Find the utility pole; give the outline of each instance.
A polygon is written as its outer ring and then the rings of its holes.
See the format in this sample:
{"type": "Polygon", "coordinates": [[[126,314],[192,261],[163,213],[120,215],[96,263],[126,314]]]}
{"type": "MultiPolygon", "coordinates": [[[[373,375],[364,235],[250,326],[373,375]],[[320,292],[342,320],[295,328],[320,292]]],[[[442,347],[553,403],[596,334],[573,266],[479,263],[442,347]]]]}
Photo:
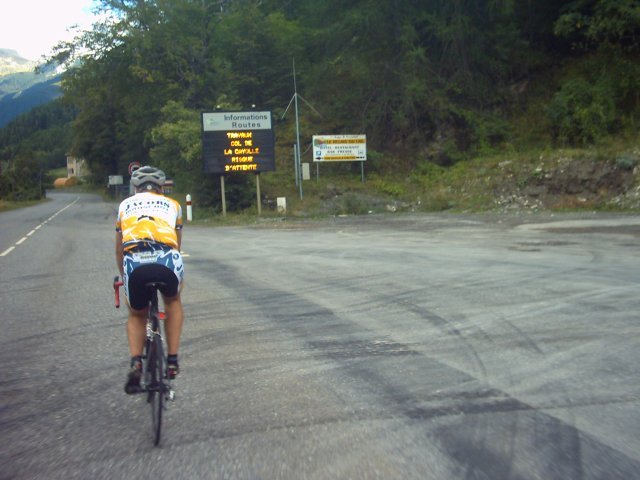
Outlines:
{"type": "MultiPolygon", "coordinates": [[[[295,58],[293,60],[293,69],[294,91],[295,108],[296,126],[296,143],[297,147],[296,150],[297,158],[296,160],[298,169],[297,170],[299,175],[301,170],[300,145],[299,119],[298,104],[297,84],[296,80],[295,58]]],[[[299,188],[299,192],[301,200],[303,198],[302,179],[300,174],[299,188]]]]}
{"type": "Polygon", "coordinates": [[[294,94],[281,118],[284,119],[285,116],[290,107],[292,102],[294,103],[296,122],[296,143],[294,146],[294,160],[296,180],[296,184],[299,185],[299,191],[301,200],[303,196],[302,185],[301,150],[300,145],[299,111],[298,110],[298,97],[302,100],[317,114],[322,117],[322,116],[306,99],[297,93],[297,85],[295,63],[295,57],[293,60],[293,70],[294,94]]]}
{"type": "Polygon", "coordinates": [[[301,200],[303,197],[302,181],[300,173],[301,169],[300,160],[300,141],[299,122],[298,99],[295,64],[295,58],[292,60],[293,70],[294,94],[283,114],[282,119],[286,116],[286,114],[290,107],[292,102],[294,103],[296,128],[296,143],[294,146],[294,166],[296,183],[299,187],[299,193],[301,200]]]}

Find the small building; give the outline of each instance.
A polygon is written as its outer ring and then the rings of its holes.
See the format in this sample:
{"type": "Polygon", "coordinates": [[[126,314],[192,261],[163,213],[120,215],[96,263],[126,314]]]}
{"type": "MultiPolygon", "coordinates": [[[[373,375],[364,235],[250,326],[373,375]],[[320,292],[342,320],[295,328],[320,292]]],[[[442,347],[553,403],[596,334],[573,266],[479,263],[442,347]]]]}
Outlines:
{"type": "Polygon", "coordinates": [[[67,158],[67,177],[78,177],[78,178],[86,176],[88,174],[88,170],[84,159],[79,159],[73,156],[68,154],[66,158],[67,158]]]}

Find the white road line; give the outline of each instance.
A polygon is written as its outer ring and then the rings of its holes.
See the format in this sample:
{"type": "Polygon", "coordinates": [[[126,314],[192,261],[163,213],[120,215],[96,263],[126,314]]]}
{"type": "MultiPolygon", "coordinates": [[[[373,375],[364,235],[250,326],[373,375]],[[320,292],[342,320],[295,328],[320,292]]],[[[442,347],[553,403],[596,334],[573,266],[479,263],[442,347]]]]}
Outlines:
{"type": "Polygon", "coordinates": [[[56,217],[57,215],[73,205],[78,202],[80,197],[77,197],[75,200],[58,211],[54,214],[48,219],[36,227],[19,240],[16,242],[14,246],[10,247],[0,254],[3,257],[7,255],[16,248],[14,247],[20,245],[24,242],[39,229],[47,223],[56,217]]]}

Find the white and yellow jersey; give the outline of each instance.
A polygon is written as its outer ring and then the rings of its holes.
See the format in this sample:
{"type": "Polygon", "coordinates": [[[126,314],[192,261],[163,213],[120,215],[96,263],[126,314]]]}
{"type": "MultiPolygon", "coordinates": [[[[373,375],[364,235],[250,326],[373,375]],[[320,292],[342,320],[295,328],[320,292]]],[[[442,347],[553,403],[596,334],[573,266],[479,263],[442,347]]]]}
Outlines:
{"type": "Polygon", "coordinates": [[[182,210],[180,204],[176,201],[163,195],[151,192],[136,193],[120,203],[116,225],[116,230],[122,232],[124,251],[129,251],[142,242],[160,243],[174,249],[178,248],[177,230],[182,228],[182,210]]]}

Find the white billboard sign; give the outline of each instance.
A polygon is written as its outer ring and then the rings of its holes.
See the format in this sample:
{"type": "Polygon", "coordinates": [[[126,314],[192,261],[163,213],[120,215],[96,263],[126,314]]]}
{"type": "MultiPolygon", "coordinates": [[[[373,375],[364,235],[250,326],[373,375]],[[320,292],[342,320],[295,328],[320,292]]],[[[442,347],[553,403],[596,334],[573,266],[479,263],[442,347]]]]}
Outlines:
{"type": "Polygon", "coordinates": [[[313,156],[314,162],[339,161],[366,161],[366,135],[313,135],[313,156]]]}

